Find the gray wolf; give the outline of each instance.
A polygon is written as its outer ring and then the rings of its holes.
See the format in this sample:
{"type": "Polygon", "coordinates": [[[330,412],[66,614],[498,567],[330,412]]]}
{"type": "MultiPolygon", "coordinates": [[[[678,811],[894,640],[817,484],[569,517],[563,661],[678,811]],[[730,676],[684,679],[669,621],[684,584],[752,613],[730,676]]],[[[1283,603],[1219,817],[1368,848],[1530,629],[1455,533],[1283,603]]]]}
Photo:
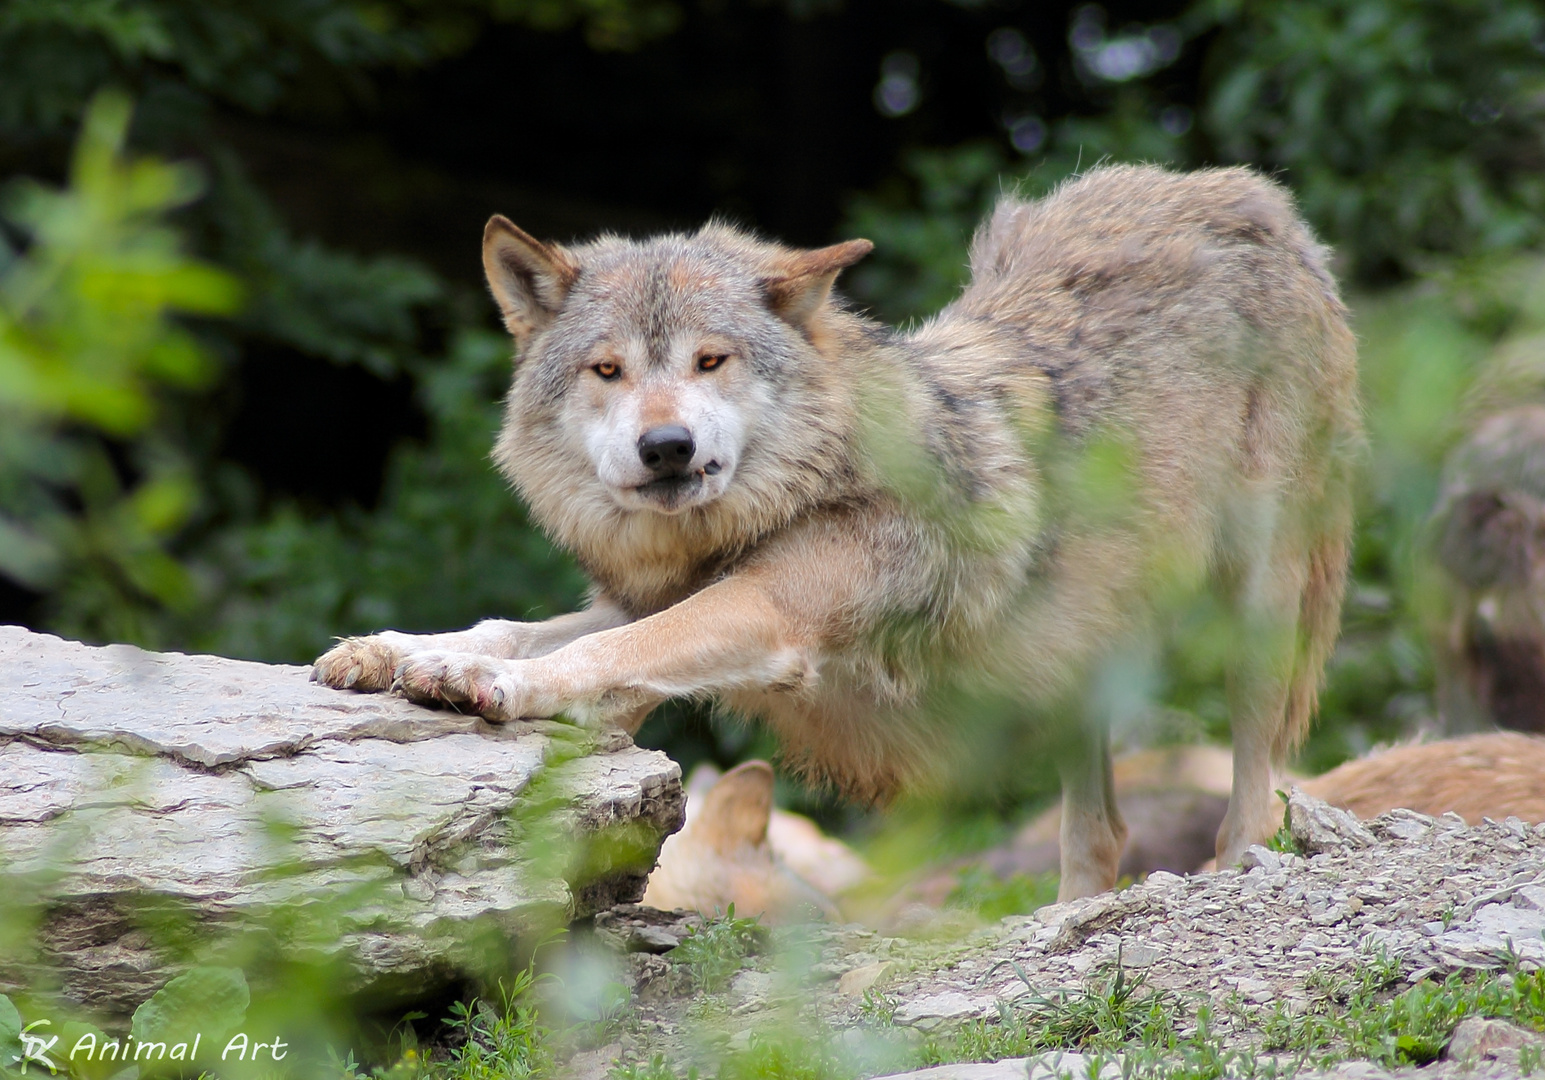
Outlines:
{"type": "Polygon", "coordinates": [[[1005,197],[972,241],[970,284],[937,316],[911,331],[892,331],[848,309],[830,293],[836,277],[873,248],[862,239],[814,250],[789,249],[721,224],[640,241],[607,236],[572,248],[538,241],[496,215],[484,230],[483,265],[518,355],[495,459],[547,532],[575,555],[595,584],[586,609],[536,624],[487,621],[465,631],[418,636],[392,632],[343,641],[316,661],[313,676],[328,685],[451,703],[494,720],[558,715],[635,730],[651,707],[672,697],[705,696],[772,726],[792,767],[861,799],[883,799],[907,783],[924,783],[972,736],[965,705],[991,699],[1045,734],[1063,783],[1061,895],[1083,896],[1112,887],[1125,832],[1113,795],[1104,707],[1096,690],[1122,655],[1158,625],[1174,595],[1202,589],[1235,615],[1227,681],[1234,741],[1234,787],[1216,848],[1225,861],[1274,833],[1281,818],[1271,774],[1308,728],[1324,661],[1337,635],[1351,524],[1349,462],[1360,444],[1354,342],[1323,250],[1277,184],[1241,168],[1181,174],[1125,165],[1094,170],[1037,202],[1005,197]]]}

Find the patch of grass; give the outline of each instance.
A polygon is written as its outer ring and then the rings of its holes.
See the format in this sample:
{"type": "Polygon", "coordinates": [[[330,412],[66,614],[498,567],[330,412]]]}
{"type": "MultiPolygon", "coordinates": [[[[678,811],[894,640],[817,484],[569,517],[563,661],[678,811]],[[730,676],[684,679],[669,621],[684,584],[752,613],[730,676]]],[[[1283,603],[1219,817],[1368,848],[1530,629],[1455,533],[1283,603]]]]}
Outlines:
{"type": "Polygon", "coordinates": [[[716,1080],[855,1080],[859,1073],[847,1056],[841,1053],[830,1039],[805,1037],[792,1030],[753,1035],[746,1050],[728,1054],[719,1063],[716,1080]]]}
{"type": "Polygon", "coordinates": [[[870,987],[865,992],[859,1008],[859,1016],[874,1026],[893,1026],[895,1014],[900,1003],[892,996],[874,987],[870,987]]]}
{"type": "MultiPolygon", "coordinates": [[[[664,1054],[654,1054],[647,1063],[618,1063],[608,1073],[608,1080],[680,1080],[680,1075],[672,1068],[664,1054]]],[[[695,1067],[688,1071],[686,1080],[696,1080],[698,1073],[695,1067]]]]}
{"type": "Polygon", "coordinates": [[[1210,1031],[1211,1011],[1208,1006],[1198,1008],[1196,1034],[1163,1049],[1140,1046],[1124,1049],[1122,1059],[1123,1075],[1154,1080],[1282,1080],[1295,1075],[1299,1063],[1261,1055],[1248,1048],[1226,1048],[1210,1031]]]}
{"type": "Polygon", "coordinates": [[[668,955],[672,961],[686,968],[697,988],[709,992],[720,991],[744,965],[745,959],[759,949],[765,940],[766,932],[755,917],[737,919],[732,903],[725,914],[706,921],[701,928],[691,927],[682,942],[668,955]]]}
{"type": "MultiPolygon", "coordinates": [[[[1181,996],[1154,987],[1121,966],[1119,955],[1080,990],[1047,994],[1034,989],[1024,970],[1012,966],[1031,992],[1001,1006],[997,1021],[969,1023],[950,1035],[930,1038],[919,1046],[895,1041],[893,998],[872,990],[861,1009],[873,1047],[824,1029],[811,1033],[791,1015],[786,1025],[756,1032],[743,1048],[725,1053],[708,1073],[717,1080],[839,1080],[930,1065],[993,1060],[1072,1050],[1097,1060],[1121,1056],[1124,1075],[1173,1080],[1273,1080],[1351,1060],[1370,1060],[1387,1068],[1436,1061],[1460,1020],[1473,1016],[1500,1018],[1545,1032],[1545,971],[1524,972],[1515,964],[1504,974],[1453,975],[1393,993],[1401,978],[1399,964],[1375,950],[1348,976],[1312,974],[1306,983],[1312,997],[1308,1010],[1295,1016],[1281,1008],[1255,1010],[1237,1001],[1225,1007],[1262,1034],[1256,1048],[1227,1048],[1215,1029],[1212,1007],[1204,1001],[1195,1010],[1193,1032],[1179,1035],[1189,1008],[1181,996]]],[[[502,994],[499,1008],[484,1002],[454,1007],[447,1024],[466,1041],[435,1061],[408,1045],[393,1068],[372,1070],[372,1080],[539,1080],[554,1073],[550,1033],[539,1023],[529,970],[502,994]]],[[[753,919],[737,919],[731,911],[689,937],[698,953],[686,957],[694,979],[724,985],[762,943],[763,930],[753,919]]],[[[697,1080],[698,1069],[678,1069],[659,1053],[646,1062],[614,1066],[608,1080],[697,1080]]],[[[339,1071],[339,1080],[367,1080],[350,1061],[339,1071]]]]}
{"type": "Polygon", "coordinates": [[[1089,1052],[1113,1051],[1135,1045],[1170,1048],[1176,1044],[1176,1028],[1181,1017],[1179,1003],[1173,995],[1147,986],[1145,975],[1131,976],[1122,965],[1120,953],[1096,985],[1077,991],[1043,995],[1034,988],[1025,972],[1016,964],[1011,965],[1031,993],[1012,1002],[1000,1002],[998,1022],[970,1022],[945,1040],[929,1040],[923,1049],[927,1064],[996,1060],[1058,1050],[1089,1052]]]}
{"type": "MultiPolygon", "coordinates": [[[[784,1026],[756,1032],[745,1047],[724,1053],[709,1074],[716,1080],[856,1080],[860,1077],[903,1070],[911,1066],[911,1057],[894,1053],[875,1055],[875,1048],[845,1046],[824,1026],[813,1032],[796,1023],[784,1026]]],[[[608,1075],[608,1080],[697,1080],[699,1070],[694,1066],[682,1073],[663,1055],[657,1054],[646,1064],[617,1065],[608,1075]]]]}
{"type": "Polygon", "coordinates": [[[996,920],[1008,915],[1027,914],[1056,901],[1059,877],[1055,872],[1038,875],[1015,874],[1003,879],[984,866],[976,865],[962,870],[957,877],[957,883],[945,901],[948,906],[972,911],[987,920],[996,920]]]}
{"type": "Polygon", "coordinates": [[[500,1003],[497,1008],[483,998],[470,1005],[457,1002],[451,1008],[452,1014],[446,1021],[448,1027],[465,1041],[452,1052],[450,1059],[431,1071],[436,1080],[521,1080],[550,1073],[553,1065],[550,1031],[541,1024],[533,993],[537,978],[529,968],[516,975],[511,986],[499,985],[500,1003]]]}
{"type": "Polygon", "coordinates": [[[1467,982],[1462,974],[1451,974],[1443,982],[1425,981],[1395,996],[1387,991],[1399,978],[1398,966],[1379,953],[1349,980],[1311,980],[1316,997],[1307,1013],[1290,1016],[1280,1006],[1264,1021],[1264,1048],[1289,1052],[1317,1065],[1348,1059],[1368,1059],[1384,1065],[1425,1064],[1438,1058],[1459,1021],[1471,1016],[1505,1019],[1534,1030],[1545,1030],[1545,971],[1525,972],[1515,966],[1503,975],[1486,974],[1467,982]]]}
{"type": "Polygon", "coordinates": [[[998,1020],[969,1023],[950,1036],[931,1038],[923,1046],[918,1065],[987,1061],[1065,1050],[1095,1055],[1122,1054],[1124,1074],[1173,1080],[1286,1077],[1306,1068],[1326,1068],[1345,1060],[1369,1060],[1386,1067],[1425,1064],[1438,1059],[1459,1021],[1471,1016],[1505,1019],[1531,1030],[1545,1031],[1545,971],[1524,972],[1515,965],[1505,974],[1451,975],[1441,982],[1425,981],[1397,995],[1391,991],[1401,978],[1399,965],[1379,951],[1369,954],[1352,977],[1311,976],[1307,983],[1313,996],[1308,1012],[1293,1016],[1279,1005],[1256,1022],[1263,1035],[1258,1050],[1226,1047],[1214,1031],[1212,1009],[1204,1003],[1196,1009],[1194,1033],[1180,1037],[1185,1003],[1174,995],[1147,987],[1143,976],[1131,977],[1118,965],[1109,968],[1084,990],[1048,996],[1036,992],[1001,1006],[998,1020]]]}
{"type": "Polygon", "coordinates": [[[498,983],[499,1004],[484,998],[454,1003],[444,1023],[454,1045],[450,1050],[420,1048],[410,1021],[425,1018],[423,1013],[409,1013],[393,1032],[393,1039],[398,1045],[397,1060],[388,1067],[378,1066],[366,1071],[358,1064],[352,1051],[343,1059],[333,1058],[336,1080],[533,1080],[555,1074],[552,1032],[541,1022],[535,991],[537,983],[553,976],[537,976],[530,966],[515,975],[509,984],[498,983]]]}

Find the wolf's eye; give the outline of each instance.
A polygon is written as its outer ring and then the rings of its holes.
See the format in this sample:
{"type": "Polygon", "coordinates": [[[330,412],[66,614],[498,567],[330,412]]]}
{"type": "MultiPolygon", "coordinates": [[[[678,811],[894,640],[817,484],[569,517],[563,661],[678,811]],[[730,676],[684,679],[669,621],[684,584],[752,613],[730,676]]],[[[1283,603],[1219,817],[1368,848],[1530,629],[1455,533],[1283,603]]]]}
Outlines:
{"type": "Polygon", "coordinates": [[[620,376],[621,372],[620,365],[612,361],[604,361],[593,366],[592,370],[603,379],[609,381],[614,380],[620,376]]]}
{"type": "Polygon", "coordinates": [[[722,354],[717,355],[705,355],[698,358],[697,365],[697,369],[702,372],[707,372],[712,371],[724,364],[727,360],[729,356],[722,354]]]}

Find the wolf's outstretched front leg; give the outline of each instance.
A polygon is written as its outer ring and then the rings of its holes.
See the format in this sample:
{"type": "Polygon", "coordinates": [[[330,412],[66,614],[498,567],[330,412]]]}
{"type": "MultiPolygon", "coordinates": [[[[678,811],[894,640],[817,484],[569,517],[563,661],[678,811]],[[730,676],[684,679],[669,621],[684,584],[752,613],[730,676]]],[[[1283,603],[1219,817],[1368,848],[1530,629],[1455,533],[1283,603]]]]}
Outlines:
{"type": "Polygon", "coordinates": [[[446,652],[419,653],[407,658],[398,670],[398,686],[411,699],[465,704],[491,720],[552,716],[561,712],[584,724],[621,723],[670,698],[754,688],[792,690],[813,676],[811,642],[753,578],[738,575],[711,585],[669,609],[629,624],[584,636],[546,655],[528,659],[499,659],[446,652]]]}
{"type": "Polygon", "coordinates": [[[611,603],[600,598],[588,608],[541,622],[523,623],[504,620],[486,620],[467,630],[435,634],[410,634],[387,630],[370,636],[344,639],[313,663],[312,680],[337,688],[377,692],[391,687],[396,671],[408,658],[421,654],[450,652],[472,656],[511,659],[541,656],[588,634],[626,624],[627,616],[611,603]]]}

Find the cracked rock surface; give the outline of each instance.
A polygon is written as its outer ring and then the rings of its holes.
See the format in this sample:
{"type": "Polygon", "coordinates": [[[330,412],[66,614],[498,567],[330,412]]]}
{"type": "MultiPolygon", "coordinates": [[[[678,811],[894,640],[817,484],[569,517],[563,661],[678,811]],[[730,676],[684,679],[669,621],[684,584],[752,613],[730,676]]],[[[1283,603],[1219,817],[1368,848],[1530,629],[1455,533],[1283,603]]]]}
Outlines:
{"type": "Polygon", "coordinates": [[[620,731],[591,736],[552,721],[490,725],[477,718],[425,709],[389,695],[338,692],[309,683],[307,668],[143,651],[127,646],[91,647],[14,627],[0,627],[0,920],[27,908],[42,918],[33,960],[0,972],[0,993],[62,972],[64,995],[109,1012],[130,1011],[180,970],[142,914],[148,902],[190,918],[201,933],[269,932],[275,912],[305,907],[324,946],[348,956],[361,989],[394,980],[417,989],[452,977],[475,959],[477,934],[491,928],[508,937],[638,898],[663,838],[681,825],[684,804],[678,767],[661,753],[637,748],[620,731]],[[597,844],[598,857],[565,861],[563,873],[544,872],[553,852],[620,835],[628,842],[597,844]]]}
{"type": "MultiPolygon", "coordinates": [[[[887,937],[857,925],[810,930],[808,962],[797,975],[784,975],[757,999],[641,995],[638,1016],[614,1052],[644,1061],[661,1050],[679,1063],[702,1060],[710,1070],[713,1055],[790,1022],[830,1032],[841,1046],[878,1038],[915,1044],[975,1021],[997,1022],[1001,1006],[1104,985],[1118,963],[1181,1006],[1180,1035],[1192,1034],[1198,1005],[1211,1008],[1210,1033],[1229,1048],[1271,1054],[1260,1038],[1266,1018],[1340,1009],[1330,990],[1382,954],[1398,973],[1389,993],[1456,972],[1545,967],[1545,827],[1511,819],[1471,827],[1455,814],[1436,818],[1400,809],[1363,823],[1295,790],[1288,813],[1295,842],[1309,856],[1251,847],[1242,867],[1187,877],[1161,872],[1120,891],[1047,907],[950,940],[887,937]],[[876,1018],[878,1001],[890,1015],[876,1018]]],[[[1352,1061],[1321,1075],[1347,1078],[1491,1078],[1518,1075],[1516,1035],[1504,1026],[1453,1032],[1451,1057],[1425,1067],[1392,1070],[1352,1061]]],[[[1001,1080],[1048,1075],[1046,1056],[985,1065],[950,1066],[917,1075],[919,1080],[1001,1080]]],[[[1084,1076],[1084,1062],[1072,1054],[1073,1075],[1084,1076]]],[[[752,961],[776,973],[776,958],[752,961]]]]}

